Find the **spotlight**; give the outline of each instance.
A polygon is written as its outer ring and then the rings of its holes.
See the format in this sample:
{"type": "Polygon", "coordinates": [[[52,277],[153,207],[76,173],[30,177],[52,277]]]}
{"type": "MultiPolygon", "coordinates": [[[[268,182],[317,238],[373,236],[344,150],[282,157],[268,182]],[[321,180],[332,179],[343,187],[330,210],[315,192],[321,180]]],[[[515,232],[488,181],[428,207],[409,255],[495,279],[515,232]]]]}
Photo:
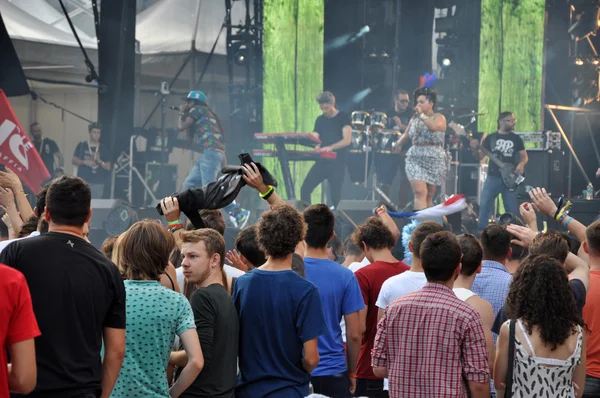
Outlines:
{"type": "Polygon", "coordinates": [[[455,54],[450,49],[443,47],[439,47],[438,49],[437,60],[439,65],[443,68],[448,68],[452,65],[453,61],[455,58],[455,54]]]}
{"type": "Polygon", "coordinates": [[[360,103],[363,100],[372,92],[372,88],[369,87],[369,88],[362,90],[355,94],[352,98],[352,102],[356,104],[360,103]]]}
{"type": "Polygon", "coordinates": [[[234,63],[240,66],[245,66],[248,61],[249,55],[249,48],[247,44],[243,42],[239,42],[232,44],[231,49],[234,55],[234,63]]]}
{"type": "Polygon", "coordinates": [[[575,63],[577,66],[581,66],[585,64],[584,63],[583,59],[579,58],[576,58],[575,63]]]}

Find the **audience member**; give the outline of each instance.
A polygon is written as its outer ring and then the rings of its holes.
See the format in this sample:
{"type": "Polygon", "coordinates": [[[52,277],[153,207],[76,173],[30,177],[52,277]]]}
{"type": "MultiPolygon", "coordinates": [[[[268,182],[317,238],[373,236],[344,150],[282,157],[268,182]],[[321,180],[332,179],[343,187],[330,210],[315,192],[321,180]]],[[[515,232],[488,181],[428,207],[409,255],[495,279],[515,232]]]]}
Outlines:
{"type": "MultiPolygon", "coordinates": [[[[527,228],[514,225],[510,225],[506,228],[511,234],[517,237],[516,243],[528,249],[530,256],[537,255],[546,255],[549,253],[564,266],[569,273],[569,283],[578,313],[581,316],[586,300],[586,294],[590,281],[590,269],[588,265],[585,261],[569,252],[569,248],[560,234],[553,232],[539,234],[527,228]]],[[[509,319],[505,307],[496,315],[492,329],[493,333],[498,334],[503,323],[509,319]]]]}
{"type": "Polygon", "coordinates": [[[35,387],[37,374],[34,338],[39,336],[40,334],[32,306],[30,293],[25,278],[19,271],[0,264],[0,396],[9,398],[9,391],[22,394],[29,394],[35,387]],[[7,350],[11,360],[7,366],[7,350]]]}
{"type": "Polygon", "coordinates": [[[389,378],[390,397],[426,397],[430,398],[443,397],[490,397],[488,354],[480,315],[475,309],[458,298],[452,291],[452,286],[460,271],[461,251],[456,239],[450,232],[438,232],[428,236],[420,247],[420,259],[428,282],[422,289],[404,296],[389,305],[379,323],[374,347],[372,364],[375,375],[389,378]]]}
{"type": "Polygon", "coordinates": [[[421,246],[425,239],[431,234],[443,231],[443,226],[436,222],[430,221],[426,221],[419,224],[412,232],[408,247],[412,255],[412,262],[409,270],[386,280],[383,284],[376,303],[378,309],[378,320],[383,316],[383,310],[395,300],[407,294],[421,289],[427,282],[421,263],[419,252],[421,246]]]}
{"type": "MultiPolygon", "coordinates": [[[[236,383],[239,332],[240,326],[236,309],[225,287],[227,279],[223,268],[225,256],[225,242],[222,236],[215,230],[208,228],[182,233],[182,268],[189,283],[194,284],[196,288],[191,298],[191,303],[197,330],[204,356],[204,369],[181,397],[233,397],[236,383]]],[[[183,368],[188,360],[187,349],[184,351],[171,353],[171,363],[183,368]]]]}
{"type": "Polygon", "coordinates": [[[508,272],[505,265],[507,260],[511,255],[510,243],[512,239],[511,235],[504,226],[496,225],[490,225],[482,231],[480,238],[483,249],[483,259],[481,272],[476,277],[473,283],[472,291],[483,299],[491,304],[494,312],[495,317],[505,303],[512,277],[508,272]]]}
{"type": "Polygon", "coordinates": [[[590,263],[590,276],[589,287],[583,309],[583,319],[587,326],[588,331],[587,336],[588,337],[586,354],[587,364],[587,374],[584,392],[584,398],[600,397],[600,221],[596,221],[589,226],[586,231],[587,238],[582,244],[584,251],[588,254],[590,263]]]}
{"type": "Polygon", "coordinates": [[[371,264],[358,270],[355,274],[360,286],[366,308],[360,311],[361,323],[365,332],[362,339],[356,375],[356,396],[367,395],[371,397],[386,396],[383,379],[373,373],[371,365],[371,351],[373,347],[377,326],[378,310],[375,304],[379,295],[381,287],[385,280],[395,275],[401,274],[409,269],[407,265],[393,257],[391,251],[395,244],[395,239],[389,228],[378,217],[369,217],[365,223],[359,226],[355,236],[355,242],[357,246],[362,247],[365,254],[371,264]]]}
{"type": "Polygon", "coordinates": [[[25,238],[39,236],[40,234],[48,232],[48,222],[46,221],[43,213],[46,206],[46,197],[48,188],[48,184],[40,190],[36,196],[36,203],[33,215],[29,217],[27,222],[23,224],[21,231],[18,238],[7,240],[0,242],[0,253],[12,242],[25,238]],[[23,236],[30,228],[29,224],[33,225],[34,221],[37,228],[25,236],[23,236]]]}
{"type": "Polygon", "coordinates": [[[100,250],[107,258],[112,259],[113,250],[116,242],[118,238],[118,235],[111,235],[106,238],[103,243],[100,250]]]}
{"type": "Polygon", "coordinates": [[[507,310],[510,321],[503,324],[499,336],[494,373],[495,387],[499,396],[504,396],[508,366],[509,334],[514,333],[514,355],[511,396],[522,397],[546,396],[557,397],[581,397],[585,382],[586,360],[586,338],[582,330],[583,321],[579,315],[570,289],[566,272],[558,261],[546,255],[531,255],[523,261],[512,282],[507,300],[507,310]]]}
{"type": "Polygon", "coordinates": [[[235,394],[238,398],[254,398],[260,396],[304,397],[308,395],[310,374],[319,364],[318,337],[328,331],[317,287],[291,270],[292,256],[299,242],[304,239],[306,228],[302,215],[288,205],[279,205],[264,213],[258,222],[257,233],[259,244],[267,257],[267,262],[259,268],[240,277],[235,286],[233,297],[240,321],[239,368],[239,381],[235,394]]]}
{"type": "Polygon", "coordinates": [[[457,297],[473,307],[478,311],[481,317],[484,332],[489,355],[488,360],[490,367],[490,373],[493,369],[495,350],[491,329],[494,321],[494,316],[491,304],[477,295],[471,290],[473,282],[477,274],[481,272],[483,254],[482,247],[478,239],[474,235],[468,234],[464,234],[457,237],[462,254],[460,274],[454,283],[453,290],[457,297]]]}
{"type": "Polygon", "coordinates": [[[354,242],[352,234],[345,239],[343,247],[344,261],[342,264],[343,266],[348,268],[351,264],[355,263],[359,263],[363,261],[365,257],[364,253],[362,251],[354,242]]]}
{"type": "Polygon", "coordinates": [[[327,243],[327,253],[329,260],[333,261],[337,263],[341,263],[343,254],[343,245],[341,240],[335,233],[327,243]]]}
{"type": "Polygon", "coordinates": [[[0,253],[0,262],[15,268],[23,273],[30,288],[33,306],[42,335],[35,341],[38,374],[37,385],[31,397],[87,395],[107,397],[112,391],[120,370],[125,350],[125,294],[123,282],[117,268],[96,249],[83,239],[83,226],[91,217],[91,191],[84,181],[75,177],[64,176],[51,182],[46,197],[45,219],[49,222],[49,232],[43,235],[14,242],[0,253]],[[104,344],[104,357],[101,362],[100,352],[102,340],[104,344]]]}
{"type": "Polygon", "coordinates": [[[152,221],[140,221],[130,227],[121,243],[122,264],[126,277],[125,285],[126,297],[126,350],[125,358],[111,397],[151,396],[160,397],[180,396],[198,375],[203,365],[203,357],[195,327],[193,314],[188,301],[180,294],[165,288],[159,284],[160,277],[164,274],[170,252],[175,245],[173,236],[159,224],[152,221]],[[189,358],[180,376],[170,389],[166,377],[168,361],[175,336],[179,336],[189,358]]]}
{"type": "Polygon", "coordinates": [[[307,278],[317,286],[328,327],[327,331],[318,338],[319,364],[311,375],[311,382],[315,392],[333,398],[344,398],[355,391],[355,379],[349,380],[348,372],[354,375],[361,345],[362,332],[359,311],[365,307],[357,280],[353,273],[331,259],[331,251],[328,247],[334,239],[335,218],[333,213],[327,205],[319,204],[311,206],[304,211],[304,220],[307,226],[307,230],[305,238],[306,248],[304,260],[307,278]],[[344,348],[341,337],[340,320],[344,317],[347,340],[347,351],[344,348]]]}

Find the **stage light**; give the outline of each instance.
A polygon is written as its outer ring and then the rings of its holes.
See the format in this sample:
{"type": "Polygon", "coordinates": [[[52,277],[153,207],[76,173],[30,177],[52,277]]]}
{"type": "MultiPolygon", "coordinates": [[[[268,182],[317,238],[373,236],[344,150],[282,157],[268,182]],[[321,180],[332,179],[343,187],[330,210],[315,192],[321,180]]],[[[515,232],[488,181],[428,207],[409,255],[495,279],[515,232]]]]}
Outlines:
{"type": "Polygon", "coordinates": [[[249,49],[246,43],[242,42],[237,42],[232,45],[232,49],[234,56],[233,56],[235,64],[241,66],[245,66],[248,61],[249,55],[249,49]]]}
{"type": "Polygon", "coordinates": [[[333,49],[338,49],[343,47],[348,44],[352,43],[365,35],[371,31],[371,29],[368,25],[364,25],[358,32],[352,34],[352,33],[342,35],[334,39],[329,43],[325,44],[325,52],[329,51],[333,49]]]}
{"type": "Polygon", "coordinates": [[[579,58],[576,58],[575,63],[576,65],[580,66],[584,65],[584,63],[583,59],[579,58]]]}
{"type": "Polygon", "coordinates": [[[372,90],[369,86],[369,88],[362,90],[355,94],[352,98],[352,102],[356,104],[357,104],[364,100],[372,91],[372,90]]]}
{"type": "Polygon", "coordinates": [[[600,27],[600,9],[597,5],[593,5],[579,5],[575,10],[575,14],[572,20],[572,23],[568,30],[568,32],[573,40],[579,41],[595,34],[600,27]]]}
{"type": "Polygon", "coordinates": [[[437,60],[439,65],[443,68],[449,68],[452,64],[455,58],[455,55],[452,50],[449,49],[445,47],[438,47],[437,60]]]}

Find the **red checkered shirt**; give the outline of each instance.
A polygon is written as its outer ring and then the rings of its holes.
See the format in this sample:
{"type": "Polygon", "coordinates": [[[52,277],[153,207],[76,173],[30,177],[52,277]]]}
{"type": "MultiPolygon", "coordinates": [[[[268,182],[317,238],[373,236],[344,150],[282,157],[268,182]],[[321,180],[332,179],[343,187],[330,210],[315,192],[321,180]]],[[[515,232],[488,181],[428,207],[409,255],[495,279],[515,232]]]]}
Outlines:
{"type": "Polygon", "coordinates": [[[449,287],[439,283],[427,283],[422,290],[401,297],[388,306],[383,317],[379,323],[372,355],[372,367],[387,367],[388,373],[390,397],[414,398],[457,397],[467,397],[466,380],[486,384],[490,378],[487,347],[479,313],[469,305],[460,300],[449,287]]]}

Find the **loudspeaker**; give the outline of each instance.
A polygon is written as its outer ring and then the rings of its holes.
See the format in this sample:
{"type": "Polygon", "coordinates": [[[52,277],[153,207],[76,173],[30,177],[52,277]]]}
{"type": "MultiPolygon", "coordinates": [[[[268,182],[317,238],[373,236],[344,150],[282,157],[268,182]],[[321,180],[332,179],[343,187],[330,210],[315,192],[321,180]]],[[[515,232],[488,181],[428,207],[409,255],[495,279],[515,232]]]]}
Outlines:
{"type": "Polygon", "coordinates": [[[109,235],[118,235],[126,231],[131,225],[137,221],[137,214],[127,202],[117,199],[94,199],[91,201],[92,215],[90,222],[90,230],[103,230],[109,235]]]}
{"type": "MultiPolygon", "coordinates": [[[[299,211],[302,212],[308,207],[311,205],[307,202],[299,200],[286,200],[285,202],[299,211]]],[[[257,211],[258,209],[258,213],[262,213],[263,211],[267,210],[271,207],[270,206],[266,200],[262,200],[259,205],[257,211]]],[[[256,215],[259,216],[259,214],[256,215]]]]}
{"type": "Polygon", "coordinates": [[[373,210],[381,204],[377,201],[359,200],[341,200],[338,205],[337,209],[340,213],[348,216],[354,223],[358,225],[363,223],[368,217],[373,216],[373,210]]]}
{"type": "Polygon", "coordinates": [[[600,199],[589,200],[577,199],[569,199],[572,203],[571,212],[568,214],[586,226],[588,226],[593,223],[596,218],[600,213],[600,199]]]}
{"type": "Polygon", "coordinates": [[[529,160],[525,168],[525,180],[518,190],[518,194],[523,196],[526,200],[528,197],[525,187],[544,187],[553,198],[557,198],[565,192],[565,186],[567,163],[567,157],[564,151],[559,150],[537,151],[529,150],[528,153],[529,160]]]}

